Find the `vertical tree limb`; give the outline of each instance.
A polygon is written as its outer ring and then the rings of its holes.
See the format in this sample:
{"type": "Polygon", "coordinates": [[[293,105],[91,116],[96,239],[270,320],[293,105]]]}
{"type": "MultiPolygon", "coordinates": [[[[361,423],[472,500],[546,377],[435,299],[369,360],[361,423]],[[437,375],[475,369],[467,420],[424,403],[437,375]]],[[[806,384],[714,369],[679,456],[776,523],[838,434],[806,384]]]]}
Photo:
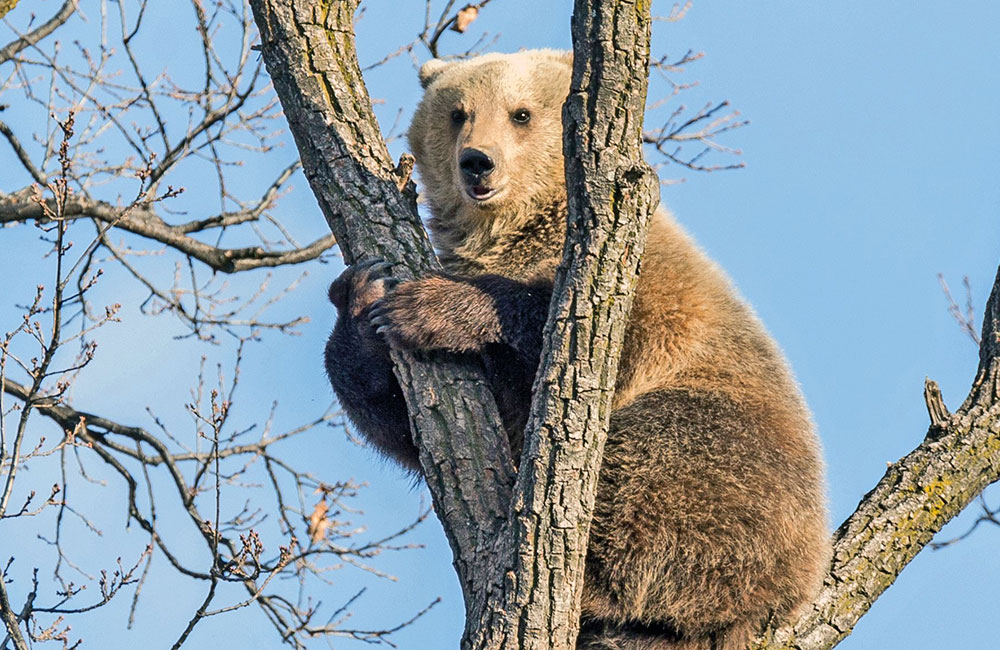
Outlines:
{"type": "Polygon", "coordinates": [[[555,283],[523,455],[514,494],[512,529],[508,532],[513,554],[502,609],[511,630],[500,636],[495,622],[490,622],[491,643],[470,643],[470,648],[574,649],[579,626],[586,548],[621,351],[650,216],[658,201],[658,178],[642,157],[641,136],[648,81],[650,14],[648,2],[576,0],[573,16],[574,70],[570,94],[563,111],[564,142],[569,210],[567,241],[555,283]]]}
{"type": "Polygon", "coordinates": [[[15,650],[28,650],[28,646],[20,629],[20,620],[10,602],[8,597],[5,582],[7,577],[2,573],[0,573],[0,618],[2,618],[6,632],[5,638],[9,638],[15,650]]]}

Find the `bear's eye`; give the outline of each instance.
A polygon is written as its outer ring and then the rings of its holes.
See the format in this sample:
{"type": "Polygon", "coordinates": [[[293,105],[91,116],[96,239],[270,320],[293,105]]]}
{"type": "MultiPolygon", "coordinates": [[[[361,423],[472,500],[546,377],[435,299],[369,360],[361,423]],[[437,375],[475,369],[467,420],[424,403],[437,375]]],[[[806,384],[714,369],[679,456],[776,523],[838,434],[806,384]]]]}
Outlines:
{"type": "Polygon", "coordinates": [[[526,109],[520,109],[514,112],[511,119],[515,122],[519,124],[527,124],[530,120],[531,116],[529,111],[526,109]]]}
{"type": "Polygon", "coordinates": [[[467,118],[467,114],[463,111],[459,109],[451,110],[450,116],[452,123],[456,124],[462,124],[467,118]]]}

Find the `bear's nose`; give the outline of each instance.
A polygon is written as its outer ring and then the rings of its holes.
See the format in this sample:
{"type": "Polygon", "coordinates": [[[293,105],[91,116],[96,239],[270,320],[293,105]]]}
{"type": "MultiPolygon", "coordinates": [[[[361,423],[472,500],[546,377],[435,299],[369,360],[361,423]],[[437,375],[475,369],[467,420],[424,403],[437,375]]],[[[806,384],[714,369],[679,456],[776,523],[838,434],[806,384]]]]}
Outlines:
{"type": "Polygon", "coordinates": [[[466,179],[473,182],[477,181],[487,176],[494,170],[495,166],[494,162],[488,155],[481,151],[476,149],[465,149],[459,157],[459,167],[466,179]]]}

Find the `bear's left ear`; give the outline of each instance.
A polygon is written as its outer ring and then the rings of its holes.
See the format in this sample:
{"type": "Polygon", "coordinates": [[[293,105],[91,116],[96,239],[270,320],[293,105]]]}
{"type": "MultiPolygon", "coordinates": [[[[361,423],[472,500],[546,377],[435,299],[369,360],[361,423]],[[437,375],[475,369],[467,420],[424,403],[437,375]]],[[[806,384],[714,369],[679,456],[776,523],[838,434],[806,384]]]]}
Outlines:
{"type": "Polygon", "coordinates": [[[422,65],[419,72],[420,85],[425,89],[447,68],[451,66],[455,62],[451,62],[440,59],[431,59],[422,65]]]}

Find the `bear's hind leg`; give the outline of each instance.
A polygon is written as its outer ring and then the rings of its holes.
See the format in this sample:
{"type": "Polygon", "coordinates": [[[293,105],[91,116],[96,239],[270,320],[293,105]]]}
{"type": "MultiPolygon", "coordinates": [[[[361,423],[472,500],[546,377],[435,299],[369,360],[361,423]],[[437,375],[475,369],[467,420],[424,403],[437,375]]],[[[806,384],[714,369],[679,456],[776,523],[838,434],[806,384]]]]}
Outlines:
{"type": "MultiPolygon", "coordinates": [[[[583,605],[585,616],[611,627],[670,625],[679,632],[672,644],[648,648],[743,648],[752,627],[771,614],[784,615],[812,594],[823,563],[826,536],[818,461],[806,441],[812,433],[794,428],[800,420],[782,417],[780,410],[740,404],[724,392],[674,389],[649,393],[613,413],[601,471],[589,543],[583,605]]],[[[632,645],[620,645],[622,650],[646,650],[641,638],[632,645]]]]}

